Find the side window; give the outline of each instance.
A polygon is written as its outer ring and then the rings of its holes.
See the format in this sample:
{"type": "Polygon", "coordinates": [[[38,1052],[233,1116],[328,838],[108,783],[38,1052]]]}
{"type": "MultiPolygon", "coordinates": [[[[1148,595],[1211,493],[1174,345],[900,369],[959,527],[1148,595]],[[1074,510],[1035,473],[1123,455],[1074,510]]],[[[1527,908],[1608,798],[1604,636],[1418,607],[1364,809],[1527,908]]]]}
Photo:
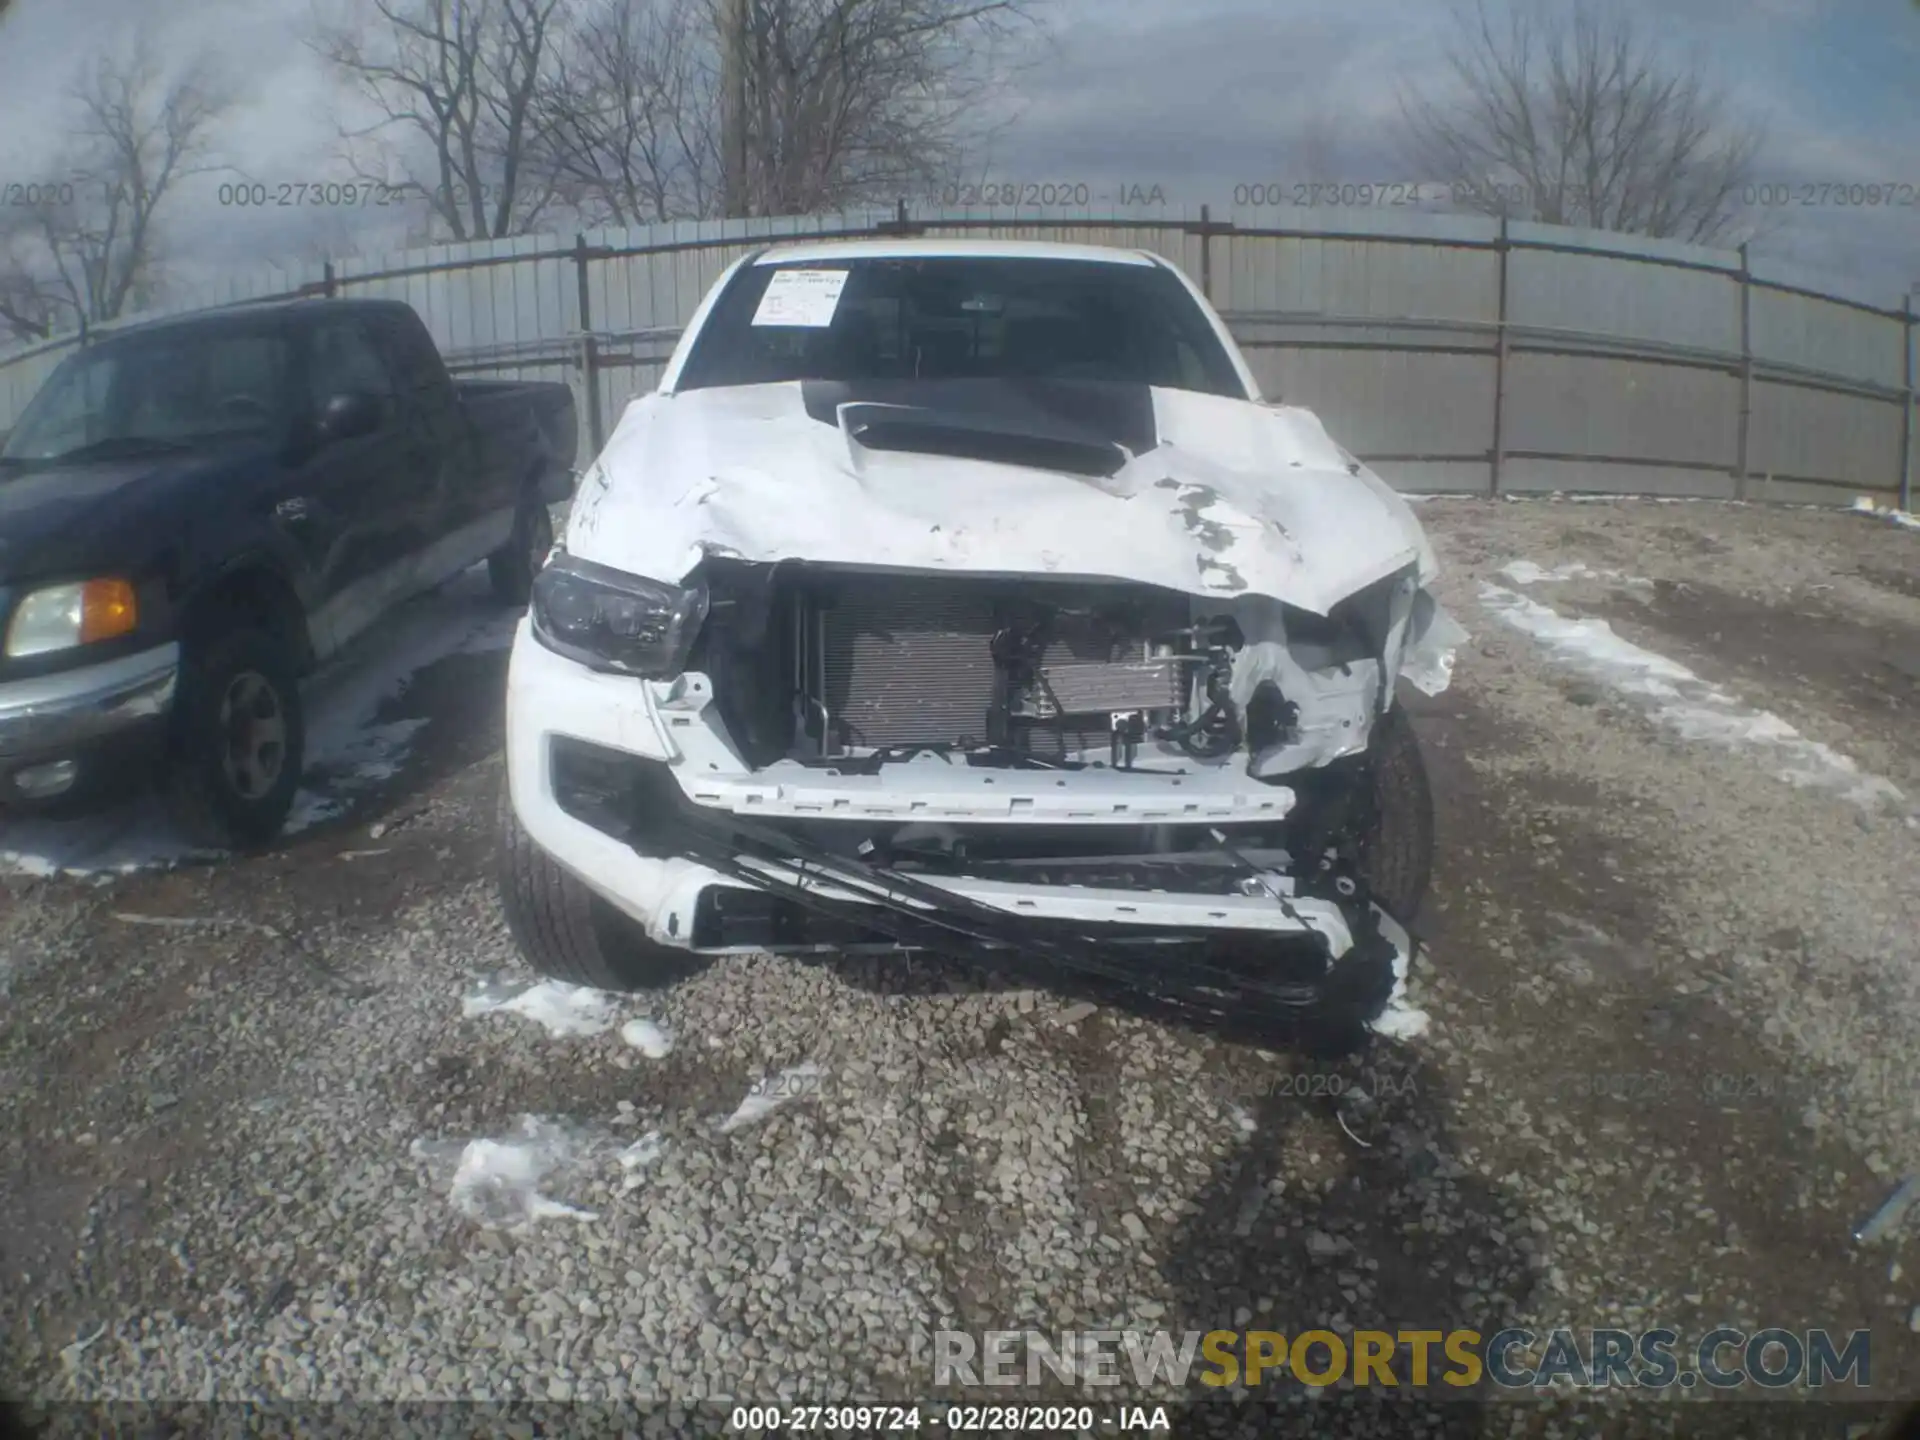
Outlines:
{"type": "Polygon", "coordinates": [[[414,394],[431,391],[439,387],[444,373],[437,350],[423,329],[399,315],[382,315],[375,322],[377,335],[392,366],[397,383],[403,392],[414,394]]]}
{"type": "Polygon", "coordinates": [[[280,335],[234,336],[208,348],[206,355],[206,369],[210,391],[217,397],[240,395],[251,397],[263,405],[278,401],[284,388],[285,347],[280,335]]]}
{"type": "Polygon", "coordinates": [[[318,325],[312,333],[308,372],[308,402],[316,411],[334,396],[350,390],[375,394],[391,408],[396,395],[395,384],[383,358],[365,329],[356,321],[328,321],[318,325]]]}
{"type": "Polygon", "coordinates": [[[128,433],[157,438],[184,439],[271,431],[284,421],[285,353],[280,337],[266,333],[189,333],[130,346],[120,385],[128,433]]]}
{"type": "MultiPolygon", "coordinates": [[[[125,390],[123,362],[110,352],[80,352],[64,364],[47,383],[26,419],[31,420],[31,449],[25,453],[48,456],[95,441],[112,430],[110,416],[120,392],[125,390]]],[[[29,426],[22,424],[18,438],[23,440],[29,426]]]]}

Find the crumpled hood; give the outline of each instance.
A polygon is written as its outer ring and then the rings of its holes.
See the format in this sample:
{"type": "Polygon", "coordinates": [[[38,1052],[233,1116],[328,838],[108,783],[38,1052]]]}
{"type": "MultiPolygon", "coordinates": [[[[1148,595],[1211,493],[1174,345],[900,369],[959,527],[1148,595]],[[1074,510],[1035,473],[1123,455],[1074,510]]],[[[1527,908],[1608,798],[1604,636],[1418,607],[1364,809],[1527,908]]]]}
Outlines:
{"type": "Polygon", "coordinates": [[[852,567],[1117,579],[1225,599],[1260,595],[1322,615],[1348,595],[1411,564],[1424,584],[1436,570],[1432,550],[1405,500],[1333,442],[1312,412],[1172,390],[1151,391],[1157,445],[1108,476],[1071,474],[1020,464],[866,447],[839,427],[808,415],[799,382],[645,395],[634,401],[580,487],[565,543],[570,554],[668,583],[682,580],[709,553],[758,562],[792,559],[852,567]]]}

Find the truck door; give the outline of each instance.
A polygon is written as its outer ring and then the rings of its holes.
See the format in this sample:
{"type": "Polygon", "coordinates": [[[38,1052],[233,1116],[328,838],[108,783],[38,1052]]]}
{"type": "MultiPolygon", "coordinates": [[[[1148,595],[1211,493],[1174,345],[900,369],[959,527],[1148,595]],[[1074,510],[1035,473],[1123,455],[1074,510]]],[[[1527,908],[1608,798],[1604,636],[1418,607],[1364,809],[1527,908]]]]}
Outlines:
{"type": "Polygon", "coordinates": [[[349,393],[369,398],[378,410],[378,422],[370,432],[346,438],[321,437],[300,462],[296,492],[282,503],[277,517],[293,533],[309,525],[331,537],[314,624],[316,645],[326,653],[344,644],[415,587],[409,568],[422,543],[424,484],[406,461],[409,442],[396,383],[360,316],[352,314],[319,317],[306,332],[299,394],[311,422],[317,422],[331,399],[349,393]]]}
{"type": "Polygon", "coordinates": [[[399,384],[409,419],[407,459],[423,495],[422,520],[436,581],[452,575],[504,540],[504,536],[477,537],[476,530],[488,520],[487,488],[479,467],[485,461],[457,390],[428,331],[415,313],[397,308],[378,317],[379,335],[399,384]]]}

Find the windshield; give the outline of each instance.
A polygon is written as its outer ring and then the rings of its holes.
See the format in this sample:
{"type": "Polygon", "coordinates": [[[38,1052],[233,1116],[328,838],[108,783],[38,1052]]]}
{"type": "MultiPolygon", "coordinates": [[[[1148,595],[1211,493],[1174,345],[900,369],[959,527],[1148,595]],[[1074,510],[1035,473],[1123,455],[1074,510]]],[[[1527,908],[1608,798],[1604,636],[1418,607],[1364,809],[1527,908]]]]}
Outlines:
{"type": "Polygon", "coordinates": [[[911,257],[747,266],[736,275],[702,328],[679,381],[680,390],[800,380],[1022,379],[1111,381],[1245,398],[1246,391],[1206,315],[1174,275],[1156,266],[1079,260],[982,257],[911,257]]]}
{"type": "Polygon", "coordinates": [[[102,344],[74,354],[58,367],[24,412],[0,458],[25,463],[109,457],[239,437],[275,433],[284,423],[286,346],[279,334],[260,332],[215,333],[198,327],[102,344]]]}

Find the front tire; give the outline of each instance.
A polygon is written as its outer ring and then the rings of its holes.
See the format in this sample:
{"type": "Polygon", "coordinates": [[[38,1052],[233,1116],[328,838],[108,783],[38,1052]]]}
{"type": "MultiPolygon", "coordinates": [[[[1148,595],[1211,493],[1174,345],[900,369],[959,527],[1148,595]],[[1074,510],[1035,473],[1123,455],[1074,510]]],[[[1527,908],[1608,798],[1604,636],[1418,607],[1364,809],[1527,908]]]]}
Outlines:
{"type": "Polygon", "coordinates": [[[175,824],[189,842],[204,848],[247,851],[270,843],[282,830],[300,779],[304,753],[304,717],[296,674],[285,654],[285,645],[263,630],[238,627],[190,644],[183,658],[170,729],[171,760],[165,780],[165,799],[175,824]]]}
{"type": "MultiPolygon", "coordinates": [[[[1434,845],[1434,813],[1429,780],[1415,733],[1405,708],[1397,704],[1378,720],[1366,754],[1300,786],[1299,833],[1302,856],[1321,854],[1323,846],[1351,868],[1375,906],[1410,930],[1429,887],[1434,845]]],[[[1318,1003],[1307,1013],[1302,1036],[1311,1052],[1328,1057],[1355,1053],[1369,1041],[1369,1023],[1382,1014],[1394,988],[1394,946],[1365,918],[1356,929],[1353,946],[1331,965],[1318,1003]]]]}
{"type": "Polygon", "coordinates": [[[1381,719],[1372,759],[1372,822],[1360,835],[1359,871],[1370,887],[1376,902],[1404,926],[1412,923],[1429,889],[1435,840],[1435,818],[1429,778],[1414,729],[1405,707],[1397,704],[1381,719]]]}
{"type": "Polygon", "coordinates": [[[663,988],[696,973],[706,962],[692,952],[653,943],[635,923],[594,894],[533,841],[514,812],[507,786],[503,784],[499,802],[498,888],[510,933],[534,970],[552,979],[601,990],[626,991],[663,988]]]}

